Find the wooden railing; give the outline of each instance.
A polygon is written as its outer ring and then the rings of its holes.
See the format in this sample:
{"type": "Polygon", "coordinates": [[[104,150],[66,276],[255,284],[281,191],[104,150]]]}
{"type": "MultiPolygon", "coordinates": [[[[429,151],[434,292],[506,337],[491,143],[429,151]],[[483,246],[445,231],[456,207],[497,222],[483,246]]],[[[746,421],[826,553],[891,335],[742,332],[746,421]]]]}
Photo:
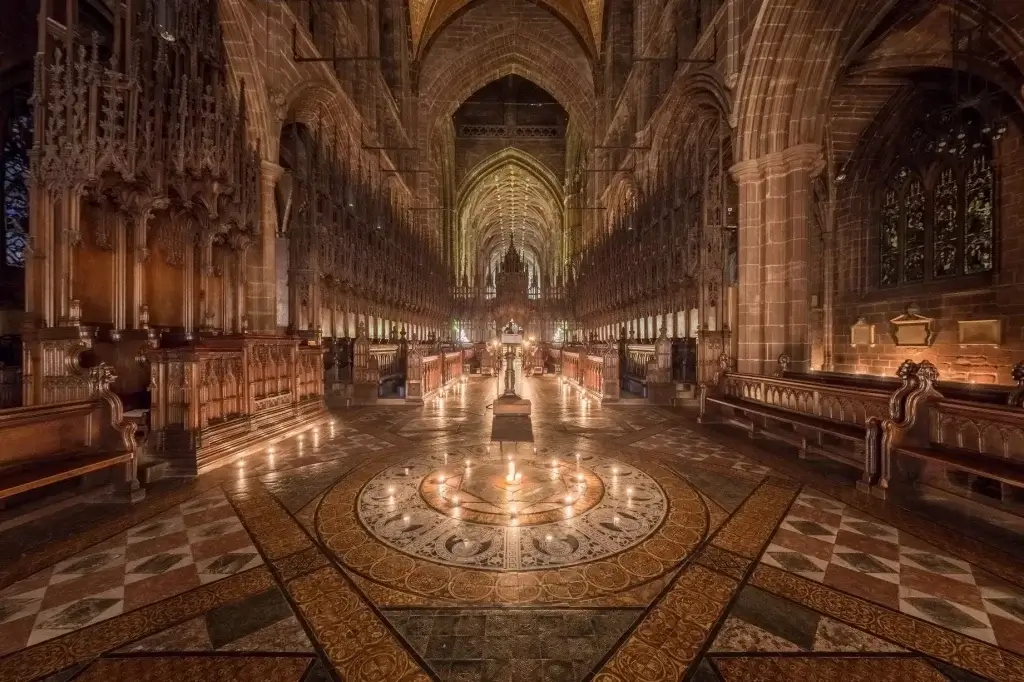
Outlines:
{"type": "Polygon", "coordinates": [[[646,386],[649,367],[655,362],[655,344],[626,344],[623,356],[622,379],[622,388],[632,393],[646,396],[646,386]]]}
{"type": "Polygon", "coordinates": [[[723,355],[715,380],[700,385],[700,422],[727,421],[798,446],[802,455],[812,451],[861,470],[859,488],[884,498],[894,477],[957,491],[985,488],[1002,502],[1024,502],[1024,362],[1014,368],[1015,388],[999,387],[978,388],[954,384],[939,387],[937,370],[929,363],[904,362],[893,379],[857,375],[788,373],[788,358],[781,356],[774,376],[745,375],[730,371],[731,360],[723,355]]]}
{"type": "Polygon", "coordinates": [[[443,382],[443,358],[439,355],[433,355],[422,358],[422,397],[426,397],[440,388],[443,382]]]}
{"type": "Polygon", "coordinates": [[[462,381],[466,362],[465,350],[451,350],[425,356],[421,355],[418,348],[411,348],[408,358],[408,373],[406,381],[406,401],[410,403],[421,403],[442,388],[462,381]]]}
{"type": "Polygon", "coordinates": [[[462,350],[455,350],[442,353],[443,367],[443,383],[447,384],[453,381],[460,381],[463,374],[463,368],[464,358],[462,350]]]}
{"type": "Polygon", "coordinates": [[[378,371],[378,377],[381,382],[398,379],[403,379],[405,375],[404,360],[401,356],[399,344],[376,344],[371,346],[370,351],[371,357],[378,371]]]}
{"type": "Polygon", "coordinates": [[[914,367],[915,388],[907,397],[905,411],[884,421],[879,475],[876,485],[884,493],[893,482],[923,484],[974,497],[983,496],[1008,506],[1019,514],[1024,510],[1024,370],[1024,363],[1018,363],[1012,372],[1017,388],[1007,390],[1003,404],[985,403],[949,397],[936,384],[940,374],[931,363],[925,361],[914,367]]]}
{"type": "Polygon", "coordinates": [[[323,349],[318,345],[306,345],[297,338],[246,335],[206,337],[180,347],[162,348],[149,351],[151,404],[150,426],[154,439],[154,452],[172,461],[172,470],[194,474],[215,466],[224,458],[230,456],[256,432],[262,438],[273,436],[276,430],[294,428],[296,421],[319,416],[323,408],[323,349]]]}
{"type": "Polygon", "coordinates": [[[582,386],[590,393],[599,396],[603,396],[604,386],[604,358],[600,356],[587,355],[582,358],[582,386]]]}
{"type": "Polygon", "coordinates": [[[561,354],[561,373],[565,380],[581,385],[582,374],[581,370],[580,353],[577,351],[573,351],[562,349],[561,354]]]}
{"type": "Polygon", "coordinates": [[[902,383],[893,391],[873,387],[845,386],[779,376],[748,375],[731,371],[731,359],[722,355],[718,372],[712,381],[702,383],[700,389],[700,419],[702,423],[725,421],[747,428],[752,435],[761,434],[796,445],[801,455],[813,452],[851,466],[861,472],[859,487],[866,491],[870,489],[878,470],[878,454],[882,420],[899,413],[912,386],[907,362],[901,369],[902,383]]]}
{"type": "Polygon", "coordinates": [[[585,348],[576,346],[571,349],[562,348],[560,352],[561,374],[562,380],[584,390],[588,396],[603,402],[618,400],[620,396],[618,358],[617,354],[596,355],[588,353],[585,348]]]}

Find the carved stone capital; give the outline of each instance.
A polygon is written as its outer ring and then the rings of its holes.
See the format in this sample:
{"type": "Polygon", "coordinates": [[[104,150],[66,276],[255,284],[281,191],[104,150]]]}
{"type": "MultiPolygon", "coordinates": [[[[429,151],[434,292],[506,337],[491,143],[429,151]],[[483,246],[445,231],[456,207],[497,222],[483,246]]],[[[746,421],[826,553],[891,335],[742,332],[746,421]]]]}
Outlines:
{"type": "Polygon", "coordinates": [[[271,161],[263,160],[260,165],[261,178],[264,182],[268,182],[271,184],[275,184],[280,177],[285,171],[283,167],[271,161]]]}
{"type": "Polygon", "coordinates": [[[746,160],[734,164],[729,170],[736,182],[741,184],[755,182],[761,179],[761,169],[757,160],[746,160]]]}

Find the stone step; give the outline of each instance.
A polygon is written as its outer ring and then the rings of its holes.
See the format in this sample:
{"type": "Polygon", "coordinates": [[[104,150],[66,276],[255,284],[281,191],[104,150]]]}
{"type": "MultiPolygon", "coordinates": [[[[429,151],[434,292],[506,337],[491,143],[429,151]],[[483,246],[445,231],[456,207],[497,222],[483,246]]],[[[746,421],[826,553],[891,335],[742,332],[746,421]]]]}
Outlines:
{"type": "Polygon", "coordinates": [[[138,478],[141,485],[146,486],[164,478],[167,474],[170,466],[170,462],[159,460],[147,460],[140,463],[138,467],[138,478]]]}

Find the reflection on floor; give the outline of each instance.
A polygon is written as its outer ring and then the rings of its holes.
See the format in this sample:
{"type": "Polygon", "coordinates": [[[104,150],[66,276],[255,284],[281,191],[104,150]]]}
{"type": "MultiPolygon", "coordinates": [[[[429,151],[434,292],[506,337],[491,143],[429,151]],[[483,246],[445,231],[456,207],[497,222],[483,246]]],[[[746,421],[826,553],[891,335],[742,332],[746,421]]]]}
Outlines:
{"type": "Polygon", "coordinates": [[[192,481],[164,482],[130,509],[91,499],[69,499],[0,518],[0,680],[236,680],[501,681],[588,680],[624,682],[690,679],[711,682],[796,679],[809,681],[1024,680],[1024,566],[1006,539],[1019,541],[1012,524],[1000,523],[995,544],[983,532],[957,533],[954,507],[944,507],[941,524],[910,510],[860,496],[803,461],[697,425],[686,411],[583,403],[551,378],[533,378],[522,391],[533,402],[532,443],[489,449],[494,380],[473,380],[462,390],[420,408],[384,407],[337,411],[332,422],[192,481]],[[510,453],[520,478],[505,473],[510,453]]]}

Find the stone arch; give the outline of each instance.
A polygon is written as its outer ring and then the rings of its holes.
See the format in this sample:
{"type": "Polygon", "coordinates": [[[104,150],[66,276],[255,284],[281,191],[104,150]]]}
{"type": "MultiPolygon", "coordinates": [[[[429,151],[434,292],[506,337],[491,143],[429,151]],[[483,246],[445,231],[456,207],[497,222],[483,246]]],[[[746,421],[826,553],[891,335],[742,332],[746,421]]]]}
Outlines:
{"type": "Polygon", "coordinates": [[[351,153],[357,152],[359,140],[354,138],[351,128],[343,113],[347,99],[337,89],[324,81],[312,80],[304,80],[293,87],[291,91],[283,96],[281,122],[302,122],[314,130],[326,124],[326,128],[336,135],[336,146],[351,153]]]}
{"type": "Polygon", "coordinates": [[[425,77],[420,91],[427,107],[420,120],[420,136],[423,141],[432,133],[441,117],[452,114],[464,100],[481,88],[497,79],[514,74],[530,80],[548,92],[566,109],[582,130],[588,132],[593,129],[594,104],[592,74],[577,75],[578,64],[558,50],[538,40],[516,32],[514,26],[503,25],[483,36],[470,48],[456,55],[449,55],[444,60],[448,67],[431,70],[436,60],[429,59],[423,64],[425,77]]]}
{"type": "Polygon", "coordinates": [[[251,132],[258,142],[258,150],[263,160],[276,158],[278,137],[276,128],[271,125],[271,118],[269,114],[269,102],[265,81],[248,24],[242,17],[249,14],[243,11],[241,0],[220,0],[220,17],[223,35],[223,39],[229,72],[235,76],[233,87],[240,87],[243,82],[248,124],[251,132]]]}
{"type": "MultiPolygon", "coordinates": [[[[591,58],[597,54],[597,46],[601,40],[600,31],[596,29],[600,24],[592,25],[583,4],[577,0],[534,0],[535,4],[545,9],[571,32],[579,45],[591,58]]],[[[455,20],[473,6],[489,0],[438,0],[431,9],[429,16],[425,18],[421,35],[415,37],[417,55],[421,58],[425,58],[434,40],[455,20]]]]}
{"type": "Polygon", "coordinates": [[[860,3],[822,3],[815,0],[765,0],[759,11],[748,43],[751,47],[746,56],[737,86],[733,122],[738,129],[737,160],[751,160],[804,143],[819,143],[822,137],[828,95],[839,68],[843,51],[839,40],[848,35],[867,36],[859,29],[881,18],[897,0],[875,0],[866,8],[860,3]],[[865,17],[873,18],[859,27],[856,22],[865,17]]]}
{"type": "Polygon", "coordinates": [[[672,155],[684,137],[678,134],[681,125],[710,116],[720,117],[725,121],[732,106],[731,99],[718,72],[702,72],[674,83],[666,98],[665,115],[661,116],[652,129],[652,146],[672,155]]]}

